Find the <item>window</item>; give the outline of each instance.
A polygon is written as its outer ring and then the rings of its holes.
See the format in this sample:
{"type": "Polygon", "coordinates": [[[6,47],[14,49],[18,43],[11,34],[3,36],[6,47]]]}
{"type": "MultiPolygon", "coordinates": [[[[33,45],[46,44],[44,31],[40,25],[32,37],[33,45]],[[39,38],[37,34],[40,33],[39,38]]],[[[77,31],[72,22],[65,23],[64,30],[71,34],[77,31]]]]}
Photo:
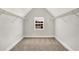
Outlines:
{"type": "Polygon", "coordinates": [[[34,25],[35,29],[40,30],[44,29],[44,18],[42,17],[35,17],[34,21],[34,25]]]}

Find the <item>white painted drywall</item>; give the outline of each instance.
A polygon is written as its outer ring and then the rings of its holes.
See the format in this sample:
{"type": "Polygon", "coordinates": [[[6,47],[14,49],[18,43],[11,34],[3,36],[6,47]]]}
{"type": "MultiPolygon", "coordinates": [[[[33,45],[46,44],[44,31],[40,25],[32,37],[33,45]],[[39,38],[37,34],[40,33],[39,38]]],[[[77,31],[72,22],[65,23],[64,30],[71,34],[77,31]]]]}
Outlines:
{"type": "Polygon", "coordinates": [[[32,10],[25,18],[24,23],[24,37],[53,37],[54,35],[54,20],[52,16],[51,14],[50,16],[50,12],[49,14],[47,10],[46,12],[46,9],[39,8],[35,9],[37,8],[33,9],[32,10]],[[45,21],[44,19],[44,30],[34,30],[34,17],[44,17],[45,21]]]}
{"type": "Polygon", "coordinates": [[[75,9],[76,8],[47,8],[48,11],[55,17],[61,16],[62,15],[75,9]]]}
{"type": "Polygon", "coordinates": [[[12,48],[16,43],[17,42],[19,42],[17,41],[21,39],[23,34],[22,35],[23,31],[22,28],[23,27],[22,23],[23,23],[22,19],[18,18],[17,18],[13,16],[2,14],[0,16],[0,51],[3,50],[8,50],[12,48]]]}
{"type": "Polygon", "coordinates": [[[58,19],[57,18],[55,24],[56,22],[56,29],[55,27],[56,33],[56,37],[60,38],[59,39],[59,41],[63,42],[65,45],[65,46],[72,50],[79,50],[79,17],[75,16],[77,15],[71,14],[70,15],[62,17],[58,19]]]}
{"type": "Polygon", "coordinates": [[[28,14],[28,12],[32,9],[30,8],[1,8],[4,10],[9,12],[10,13],[14,14],[18,16],[23,17],[28,14]]]}

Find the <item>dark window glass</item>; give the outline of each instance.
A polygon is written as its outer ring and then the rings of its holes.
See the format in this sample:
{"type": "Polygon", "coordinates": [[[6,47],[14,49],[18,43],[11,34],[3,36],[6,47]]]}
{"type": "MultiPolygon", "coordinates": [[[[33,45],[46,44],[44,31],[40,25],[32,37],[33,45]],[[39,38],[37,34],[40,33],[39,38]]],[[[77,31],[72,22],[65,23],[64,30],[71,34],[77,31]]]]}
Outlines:
{"type": "Polygon", "coordinates": [[[43,29],[43,21],[35,21],[35,28],[38,29],[43,29]]]}

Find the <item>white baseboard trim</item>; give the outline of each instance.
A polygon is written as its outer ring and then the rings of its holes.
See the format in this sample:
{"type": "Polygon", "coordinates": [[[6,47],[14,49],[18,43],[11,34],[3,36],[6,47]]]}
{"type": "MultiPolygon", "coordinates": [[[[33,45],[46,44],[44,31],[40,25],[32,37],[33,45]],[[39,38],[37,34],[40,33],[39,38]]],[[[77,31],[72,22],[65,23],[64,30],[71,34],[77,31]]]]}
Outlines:
{"type": "Polygon", "coordinates": [[[70,51],[75,51],[68,46],[68,45],[61,41],[61,39],[59,37],[55,36],[56,40],[60,42],[64,47],[70,51]]]}
{"type": "Polygon", "coordinates": [[[15,42],[6,49],[5,51],[9,51],[18,43],[24,38],[22,37],[20,38],[15,42]]]}
{"type": "Polygon", "coordinates": [[[54,36],[23,36],[26,37],[37,37],[35,38],[39,37],[41,38],[44,37],[56,37],[54,36]]]}

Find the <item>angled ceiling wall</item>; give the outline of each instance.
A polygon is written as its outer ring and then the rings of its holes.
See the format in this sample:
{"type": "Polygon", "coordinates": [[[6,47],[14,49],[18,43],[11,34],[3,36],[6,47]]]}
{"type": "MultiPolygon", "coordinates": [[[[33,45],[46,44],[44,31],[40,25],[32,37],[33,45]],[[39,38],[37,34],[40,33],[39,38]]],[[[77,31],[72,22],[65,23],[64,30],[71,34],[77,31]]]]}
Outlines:
{"type": "MultiPolygon", "coordinates": [[[[33,8],[1,8],[6,11],[14,14],[18,16],[23,17],[27,15],[32,9],[33,8]]],[[[46,8],[51,15],[55,17],[61,16],[62,15],[75,9],[77,8],[46,8]]]]}
{"type": "Polygon", "coordinates": [[[31,8],[1,8],[4,10],[10,13],[12,13],[18,16],[23,17],[28,14],[29,11],[31,11],[31,8]]]}
{"type": "Polygon", "coordinates": [[[75,9],[76,8],[47,8],[48,11],[55,17],[61,16],[62,15],[75,9]]]}

